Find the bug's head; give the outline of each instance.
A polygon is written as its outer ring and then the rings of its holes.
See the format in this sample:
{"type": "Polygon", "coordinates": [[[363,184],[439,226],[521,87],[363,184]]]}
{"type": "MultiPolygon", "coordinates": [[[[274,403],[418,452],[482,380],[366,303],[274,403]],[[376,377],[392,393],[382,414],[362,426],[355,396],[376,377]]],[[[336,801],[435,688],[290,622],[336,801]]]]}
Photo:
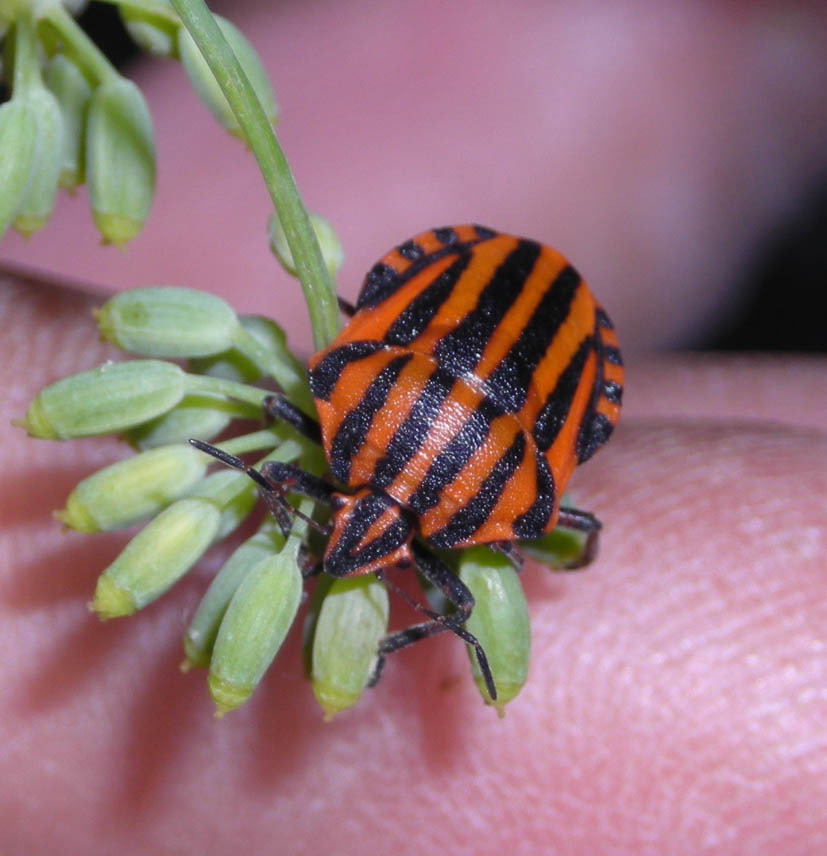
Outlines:
{"type": "Polygon", "coordinates": [[[360,575],[391,567],[405,567],[412,564],[411,543],[415,531],[402,508],[383,492],[365,487],[352,494],[335,493],[332,498],[333,510],[332,524],[333,528],[329,538],[324,560],[325,572],[336,577],[360,575]]]}

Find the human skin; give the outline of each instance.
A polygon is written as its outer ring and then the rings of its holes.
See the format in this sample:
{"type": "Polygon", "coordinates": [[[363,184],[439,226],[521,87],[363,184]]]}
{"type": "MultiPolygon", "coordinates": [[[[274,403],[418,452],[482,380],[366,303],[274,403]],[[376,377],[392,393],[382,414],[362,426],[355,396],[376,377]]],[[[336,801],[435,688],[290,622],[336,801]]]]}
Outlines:
{"type": "MultiPolygon", "coordinates": [[[[179,675],[181,633],[217,565],[211,558],[159,601],[131,619],[101,624],[85,608],[100,573],[127,537],[63,534],[49,515],[81,477],[127,452],[112,440],[43,443],[1,423],[0,640],[0,849],[5,853],[384,853],[691,854],[811,854],[827,850],[827,607],[824,599],[827,367],[825,359],[689,357],[629,357],[625,404],[617,434],[572,480],[573,496],[605,522],[599,559],[581,574],[555,574],[532,565],[523,574],[534,635],[529,683],[501,721],[478,700],[460,641],[440,636],[391,657],[381,684],[354,709],[325,725],[300,670],[298,625],[249,705],[216,722],[201,673],[179,675]]],[[[309,204],[333,220],[349,253],[340,288],[353,297],[363,271],[391,244],[428,226],[474,219],[556,244],[580,267],[617,324],[624,351],[682,342],[738,299],[730,284],[739,262],[811,176],[822,137],[811,105],[823,102],[823,56],[813,52],[812,18],[783,17],[798,57],[787,73],[799,100],[785,100],[770,58],[786,44],[761,14],[746,16],[747,3],[692,11],[674,3],[662,27],[646,16],[537,18],[552,4],[530,3],[503,40],[503,16],[441,11],[435,36],[415,3],[378,18],[364,15],[365,4],[292,4],[278,26],[266,31],[251,13],[240,25],[264,48],[284,109],[281,134],[309,204]],[[406,32],[431,45],[430,62],[420,68],[398,49],[406,32]],[[445,82],[457,76],[473,105],[463,119],[445,82]],[[309,74],[303,44],[316,46],[309,74]],[[536,111],[541,82],[552,91],[536,111]],[[576,98],[571,81],[592,83],[576,98]]],[[[81,197],[27,246],[4,236],[2,256],[74,275],[103,289],[163,282],[211,288],[247,311],[272,312],[305,354],[310,349],[304,312],[295,284],[275,271],[260,243],[267,206],[251,164],[240,168],[237,142],[224,140],[170,69],[142,71],[158,129],[160,182],[153,218],[127,255],[96,249],[81,197]]],[[[88,299],[49,285],[3,279],[0,288],[5,360],[0,367],[2,413],[19,417],[40,386],[116,355],[96,340],[88,299]]],[[[396,605],[397,625],[412,618],[396,605]]]]}
{"type": "MultiPolygon", "coordinates": [[[[202,673],[180,675],[180,635],[217,563],[212,560],[134,618],[102,624],[85,610],[97,576],[127,536],[63,534],[49,514],[83,475],[127,452],[112,441],[38,442],[7,426],[3,428],[0,659],[5,689],[0,704],[0,837],[4,852],[162,853],[412,853],[447,848],[456,853],[618,853],[813,854],[827,845],[823,808],[827,801],[827,603],[824,592],[827,462],[825,360],[674,357],[630,362],[624,416],[612,442],[574,475],[576,502],[600,515],[605,525],[599,558],[586,572],[559,575],[533,565],[522,572],[532,623],[532,660],[528,683],[501,720],[483,706],[470,680],[464,647],[453,637],[435,638],[390,658],[382,681],[355,708],[326,725],[301,674],[298,625],[251,702],[219,722],[213,719],[202,673]],[[774,392],[754,409],[736,394],[756,381],[755,371],[774,392]]],[[[40,385],[113,356],[96,338],[88,298],[38,284],[1,282],[10,359],[0,366],[3,412],[19,415],[40,385]]]]}

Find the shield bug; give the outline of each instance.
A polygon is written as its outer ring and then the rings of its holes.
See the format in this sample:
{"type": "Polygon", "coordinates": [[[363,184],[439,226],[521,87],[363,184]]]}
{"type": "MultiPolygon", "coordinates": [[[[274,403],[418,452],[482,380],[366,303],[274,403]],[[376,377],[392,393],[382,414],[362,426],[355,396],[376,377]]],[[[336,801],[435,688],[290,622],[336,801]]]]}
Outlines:
{"type": "MultiPolygon", "coordinates": [[[[355,307],[342,303],[351,320],[337,338],[309,361],[309,380],[320,422],[316,423],[278,395],[266,399],[265,410],[322,444],[335,485],[283,463],[266,463],[256,478],[273,513],[285,520],[283,497],[286,487],[330,504],[333,510],[323,567],[334,578],[415,566],[453,605],[457,612],[446,617],[419,606],[429,620],[388,636],[379,644],[377,678],[385,655],[447,628],[473,646],[492,699],[497,695],[484,650],[463,627],[475,604],[467,587],[429,548],[448,549],[487,544],[516,558],[512,542],[540,537],[559,525],[587,532],[582,565],[593,557],[600,523],[591,513],[560,506],[560,497],[575,466],[587,460],[609,437],[620,413],[623,375],[622,362],[612,324],[575,270],[557,250],[473,224],[429,230],[392,249],[368,271],[355,307]]],[[[197,444],[237,467],[244,464],[202,444],[197,444]]]]}

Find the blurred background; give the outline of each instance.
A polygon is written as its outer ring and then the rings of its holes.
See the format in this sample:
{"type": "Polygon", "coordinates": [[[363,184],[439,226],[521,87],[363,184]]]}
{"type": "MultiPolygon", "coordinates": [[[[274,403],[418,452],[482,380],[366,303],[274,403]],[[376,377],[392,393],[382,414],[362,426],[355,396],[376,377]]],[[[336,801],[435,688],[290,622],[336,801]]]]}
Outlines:
{"type": "MultiPolygon", "coordinates": [[[[354,297],[365,272],[387,249],[427,227],[472,221],[541,240],[561,250],[578,268],[609,310],[626,351],[672,348],[825,351],[824,296],[827,281],[827,5],[822,2],[632,2],[566,4],[555,0],[372,2],[364,0],[211,3],[240,26],[263,57],[282,110],[277,130],[308,206],[332,221],[347,258],[338,280],[341,294],[354,297]]],[[[68,276],[97,291],[156,284],[187,285],[228,296],[241,311],[265,312],[285,321],[293,341],[306,352],[309,335],[299,289],[270,258],[264,234],[269,203],[251,157],[220,129],[193,95],[177,63],[140,56],[124,35],[113,7],[93,2],[81,21],[146,93],[153,114],[158,152],[158,193],[146,229],[124,252],[99,246],[83,196],[62,199],[50,225],[27,242],[11,232],[2,239],[0,258],[68,276]]]]}

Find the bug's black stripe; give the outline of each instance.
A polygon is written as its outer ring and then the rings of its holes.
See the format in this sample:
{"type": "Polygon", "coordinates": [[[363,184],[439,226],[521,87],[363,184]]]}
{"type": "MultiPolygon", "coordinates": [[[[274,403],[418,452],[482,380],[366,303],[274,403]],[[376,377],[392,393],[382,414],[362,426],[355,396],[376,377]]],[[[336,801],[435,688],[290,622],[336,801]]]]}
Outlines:
{"type": "Polygon", "coordinates": [[[614,328],[612,323],[605,311],[602,307],[597,307],[595,315],[596,322],[599,327],[610,330],[614,328]]]}
{"type": "Polygon", "coordinates": [[[356,566],[360,567],[375,561],[391,553],[403,544],[411,534],[410,526],[401,519],[397,519],[393,524],[383,531],[381,535],[356,553],[354,559],[356,566]]]}
{"type": "Polygon", "coordinates": [[[441,490],[453,481],[468,462],[477,449],[483,444],[490,430],[490,422],[503,413],[488,399],[483,399],[478,406],[470,415],[460,430],[435,458],[419,486],[409,499],[407,504],[414,512],[421,514],[438,503],[441,490]]]}
{"type": "Polygon", "coordinates": [[[477,235],[480,240],[489,240],[497,236],[498,233],[494,230],[479,224],[474,224],[473,228],[474,228],[477,235]]]}
{"type": "Polygon", "coordinates": [[[534,242],[521,240],[516,247],[499,266],[481,292],[475,308],[467,313],[454,329],[441,338],[435,345],[433,352],[439,363],[458,377],[469,374],[479,361],[487,342],[509,308],[518,296],[533,268],[540,253],[540,246],[534,242]]]}
{"type": "Polygon", "coordinates": [[[587,358],[594,348],[594,338],[590,336],[584,339],[567,366],[560,375],[554,388],[549,394],[535,421],[533,434],[540,451],[545,452],[551,446],[565,422],[587,358]]]}
{"type": "Polygon", "coordinates": [[[584,419],[578,433],[576,444],[576,453],[578,464],[582,463],[590,458],[598,448],[608,440],[614,427],[610,420],[602,413],[590,411],[584,419]]]}
{"type": "Polygon", "coordinates": [[[435,236],[443,243],[443,247],[429,254],[422,254],[420,246],[412,240],[396,248],[406,258],[410,258],[420,249],[420,255],[415,257],[408,268],[401,274],[392,267],[382,262],[375,264],[368,273],[361,287],[356,306],[358,310],[375,307],[400,288],[422,269],[445,255],[469,248],[475,244],[496,237],[497,233],[483,227],[476,226],[477,239],[460,243],[456,233],[451,227],[434,230],[435,236]]]}
{"type": "Polygon", "coordinates": [[[536,486],[536,499],[528,510],[517,518],[513,525],[514,536],[519,539],[528,539],[538,537],[545,532],[545,528],[553,511],[556,493],[552,475],[547,462],[539,450],[535,448],[536,486]]]}
{"type": "Polygon", "coordinates": [[[381,488],[387,487],[405,467],[424,441],[445,400],[455,383],[455,379],[441,368],[436,367],[424,385],[420,394],[407,415],[395,432],[387,446],[384,455],[376,464],[371,479],[372,484],[381,488]]]}
{"type": "Polygon", "coordinates": [[[451,245],[457,243],[458,237],[453,227],[442,227],[433,230],[434,235],[438,241],[439,241],[444,245],[451,245]]]}
{"type": "Polygon", "coordinates": [[[476,495],[462,508],[453,515],[447,525],[429,537],[428,541],[437,548],[449,548],[470,537],[488,518],[499,499],[508,481],[522,461],[525,449],[526,440],[524,432],[519,431],[509,448],[500,458],[482,484],[476,495]]]}
{"type": "Polygon", "coordinates": [[[369,356],[386,347],[384,343],[376,341],[360,341],[346,344],[328,353],[309,374],[309,381],[312,392],[316,399],[328,400],[343,370],[348,363],[357,361],[369,356]]]}
{"type": "Polygon", "coordinates": [[[604,381],[602,392],[609,401],[614,404],[621,404],[622,396],[622,387],[614,381],[604,381]]]}
{"type": "Polygon", "coordinates": [[[571,304],[581,281],[579,274],[570,266],[566,266],[549,286],[514,343],[486,380],[486,386],[508,412],[516,412],[523,406],[533,374],[548,348],[553,346],[554,339],[568,316],[571,304]]]}
{"type": "Polygon", "coordinates": [[[397,250],[402,257],[410,261],[415,261],[422,258],[424,254],[423,248],[413,240],[411,239],[398,246],[397,250]]]}
{"type": "Polygon", "coordinates": [[[367,435],[374,417],[384,404],[404,365],[412,358],[414,354],[404,354],[392,359],[377,375],[371,382],[360,401],[342,420],[336,433],[331,442],[329,458],[331,471],[336,478],[346,484],[348,480],[352,458],[357,455],[367,435]]]}
{"type": "Polygon", "coordinates": [[[470,252],[463,252],[458,258],[400,312],[385,334],[384,341],[390,344],[405,346],[422,333],[440,308],[450,296],[471,258],[470,252]]]}
{"type": "Polygon", "coordinates": [[[613,365],[619,366],[623,365],[622,357],[619,349],[613,346],[605,346],[603,349],[603,354],[606,361],[613,365]]]}

